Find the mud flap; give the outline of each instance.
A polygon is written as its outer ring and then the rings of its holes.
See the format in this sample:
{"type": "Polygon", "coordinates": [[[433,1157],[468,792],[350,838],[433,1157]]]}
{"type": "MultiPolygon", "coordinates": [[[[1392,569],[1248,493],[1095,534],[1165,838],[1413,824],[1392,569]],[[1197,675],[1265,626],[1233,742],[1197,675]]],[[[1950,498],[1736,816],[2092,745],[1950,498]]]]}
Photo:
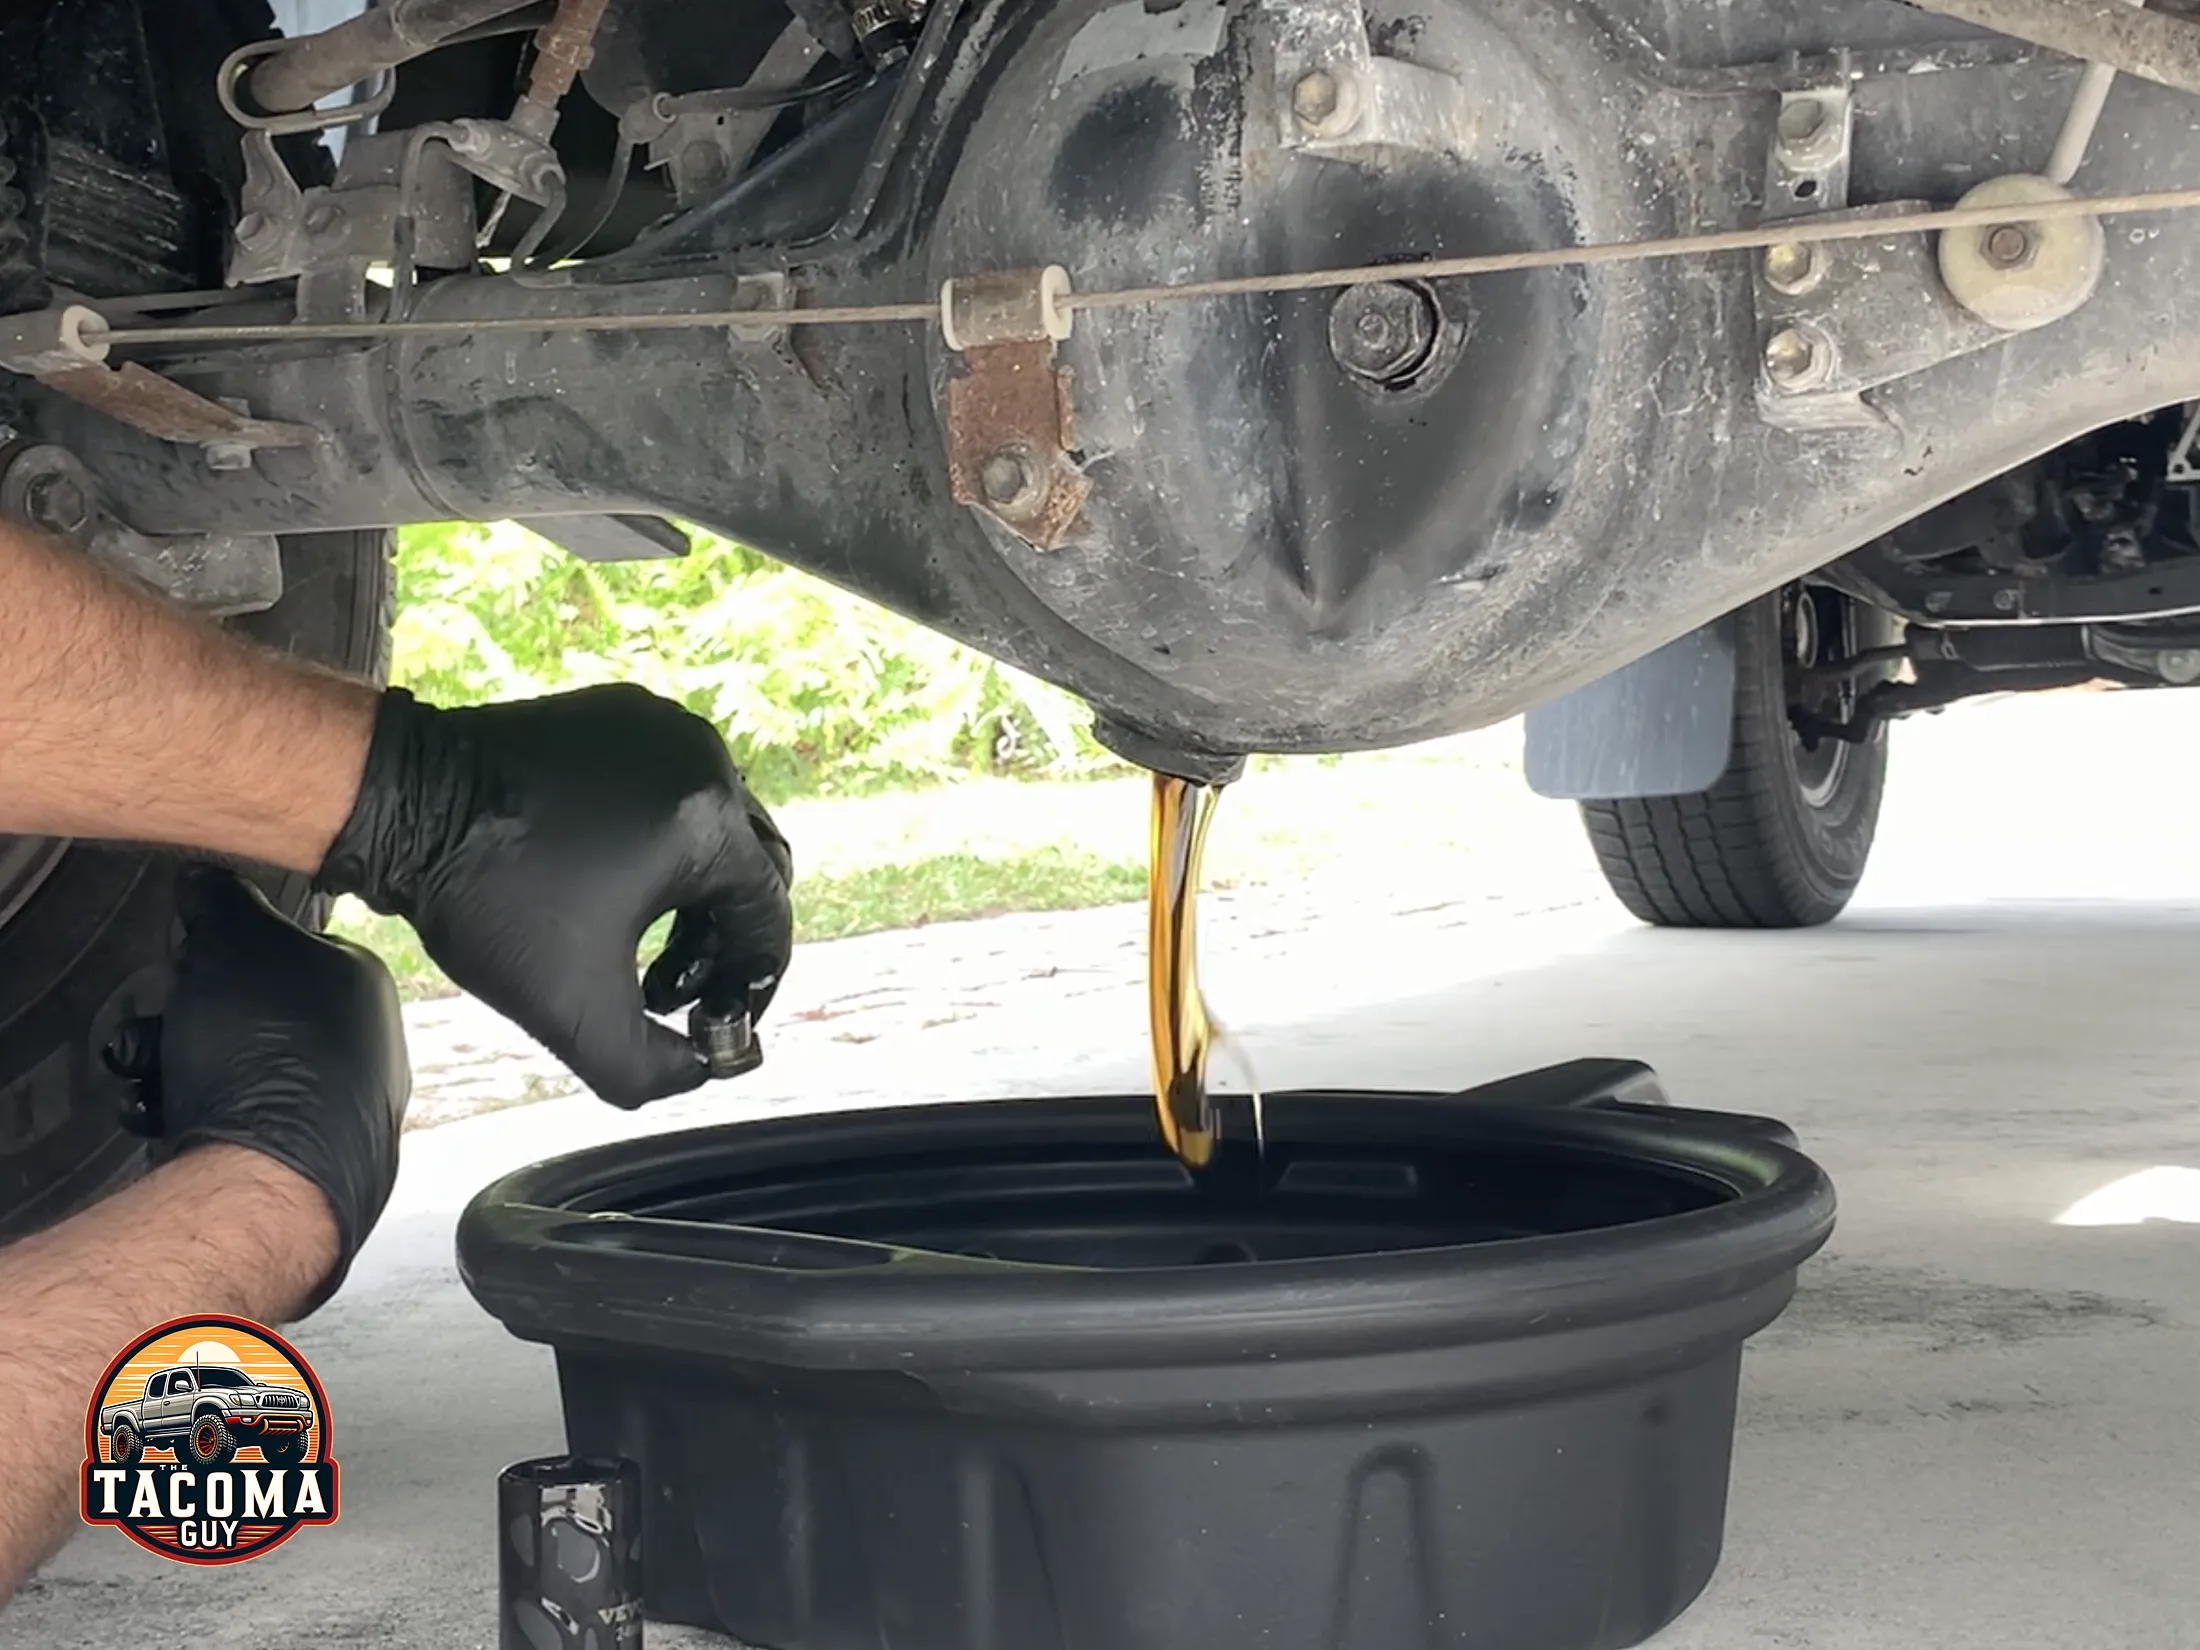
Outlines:
{"type": "Polygon", "coordinates": [[[1555,798],[1597,800],[1688,794],[1710,788],[1725,771],[1730,755],[1736,684],[1736,620],[1731,615],[1707,625],[1606,676],[1531,711],[1526,718],[1525,768],[1530,787],[1539,795],[1555,798]]]}

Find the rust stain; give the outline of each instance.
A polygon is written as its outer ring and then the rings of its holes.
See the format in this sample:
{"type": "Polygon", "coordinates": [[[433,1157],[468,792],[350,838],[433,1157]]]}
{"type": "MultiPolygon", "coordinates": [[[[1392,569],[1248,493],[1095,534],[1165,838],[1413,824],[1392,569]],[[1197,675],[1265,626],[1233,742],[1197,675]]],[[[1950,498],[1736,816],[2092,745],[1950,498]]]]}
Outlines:
{"type": "Polygon", "coordinates": [[[1055,366],[1053,342],[1042,339],[971,347],[962,354],[966,371],[947,384],[948,469],[952,495],[958,502],[988,510],[1038,549],[1054,549],[1077,527],[1091,484],[1068,455],[1075,439],[1070,371],[1055,366]],[[1005,449],[1021,450],[1037,468],[1041,482],[1031,502],[1005,504],[988,498],[980,476],[987,461],[1005,449]]]}
{"type": "Polygon", "coordinates": [[[246,441],[256,447],[301,447],[318,441],[318,433],[304,426],[260,421],[242,415],[134,362],[115,369],[89,364],[39,375],[42,385],[158,439],[185,444],[202,444],[227,439],[246,441]]]}

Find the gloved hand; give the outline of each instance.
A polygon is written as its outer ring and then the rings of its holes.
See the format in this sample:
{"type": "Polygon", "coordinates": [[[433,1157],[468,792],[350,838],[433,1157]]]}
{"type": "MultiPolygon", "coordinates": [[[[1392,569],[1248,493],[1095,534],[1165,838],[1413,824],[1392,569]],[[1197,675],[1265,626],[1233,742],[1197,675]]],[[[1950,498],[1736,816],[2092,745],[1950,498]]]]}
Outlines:
{"type": "Polygon", "coordinates": [[[411,921],[427,951],[455,981],[531,1033],[604,1099],[626,1109],[700,1085],[708,1070],[688,1038],[643,1012],[672,1013],[701,997],[712,1010],[764,1009],[792,952],[791,859],[784,838],[746,787],[717,731],[701,718],[636,686],[612,685],[526,702],[452,710],[430,709],[399,689],[384,695],[354,810],[320,868],[319,884],[411,921]],[[638,982],[634,952],[647,925],[668,909],[679,913],[665,951],[638,982]]]}
{"type": "Polygon", "coordinates": [[[307,933],[274,910],[259,892],[228,871],[194,866],[178,877],[178,911],[184,930],[171,994],[159,1025],[158,1069],[161,1127],[152,1151],[157,1161],[212,1141],[239,1144],[281,1162],[320,1188],[334,1213],[340,1244],[338,1266],[316,1301],[334,1291],[388,1200],[396,1178],[399,1134],[412,1087],[397,993],[386,967],[361,947],[307,933]]]}

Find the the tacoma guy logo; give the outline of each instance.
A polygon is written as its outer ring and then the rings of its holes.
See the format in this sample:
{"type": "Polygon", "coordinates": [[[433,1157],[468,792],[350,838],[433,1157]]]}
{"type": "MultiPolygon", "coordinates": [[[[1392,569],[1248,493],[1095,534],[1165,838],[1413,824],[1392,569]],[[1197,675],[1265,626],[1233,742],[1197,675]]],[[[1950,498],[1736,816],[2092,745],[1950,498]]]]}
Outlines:
{"type": "Polygon", "coordinates": [[[337,1467],[331,1456],[328,1408],[319,1380],[293,1347],[269,1329],[242,1319],[208,1316],[175,1320],[141,1334],[115,1357],[92,1396],[87,1417],[81,1512],[88,1523],[115,1526],[148,1550],[188,1564],[228,1564],[248,1559],[279,1545],[303,1525],[332,1523],[338,1514],[337,1467]]]}

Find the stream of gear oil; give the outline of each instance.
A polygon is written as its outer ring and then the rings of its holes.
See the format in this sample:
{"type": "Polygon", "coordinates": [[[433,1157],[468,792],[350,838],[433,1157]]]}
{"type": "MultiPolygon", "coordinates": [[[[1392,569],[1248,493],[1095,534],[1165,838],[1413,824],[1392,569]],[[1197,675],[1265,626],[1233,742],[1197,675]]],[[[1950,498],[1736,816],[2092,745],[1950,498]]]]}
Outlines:
{"type": "Polygon", "coordinates": [[[1154,1093],[1162,1137],[1181,1162],[1196,1171],[1212,1159],[1219,1136],[1219,1122],[1207,1089],[1207,1064],[1214,1030],[1199,983],[1196,941],[1196,905],[1206,837],[1220,790],[1175,777],[1154,775],[1149,866],[1149,1002],[1154,1093]]]}

